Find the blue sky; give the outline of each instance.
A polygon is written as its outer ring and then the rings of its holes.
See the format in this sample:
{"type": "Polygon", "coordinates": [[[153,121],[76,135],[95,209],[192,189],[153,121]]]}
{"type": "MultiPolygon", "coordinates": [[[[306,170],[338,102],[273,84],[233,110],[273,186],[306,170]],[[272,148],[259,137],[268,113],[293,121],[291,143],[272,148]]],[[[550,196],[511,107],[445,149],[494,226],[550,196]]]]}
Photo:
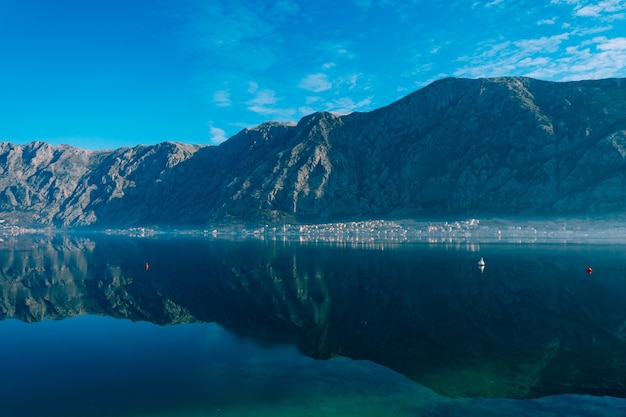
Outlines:
{"type": "Polygon", "coordinates": [[[313,2],[293,0],[264,1],[224,0],[0,0],[0,140],[24,143],[35,139],[97,150],[170,141],[215,145],[246,127],[251,127],[268,120],[295,121],[315,111],[350,112],[376,110],[438,79],[449,76],[470,78],[519,75],[554,81],[626,77],[626,0],[587,1],[583,0],[506,0],[434,2],[423,0],[320,0],[313,2]]]}

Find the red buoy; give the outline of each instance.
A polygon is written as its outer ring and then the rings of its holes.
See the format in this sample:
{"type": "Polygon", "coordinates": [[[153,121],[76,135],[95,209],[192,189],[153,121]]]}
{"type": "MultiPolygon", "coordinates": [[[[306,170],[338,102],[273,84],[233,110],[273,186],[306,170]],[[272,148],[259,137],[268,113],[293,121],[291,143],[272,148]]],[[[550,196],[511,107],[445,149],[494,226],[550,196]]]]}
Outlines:
{"type": "Polygon", "coordinates": [[[587,267],[586,270],[587,274],[592,274],[593,271],[591,267],[587,267]]]}

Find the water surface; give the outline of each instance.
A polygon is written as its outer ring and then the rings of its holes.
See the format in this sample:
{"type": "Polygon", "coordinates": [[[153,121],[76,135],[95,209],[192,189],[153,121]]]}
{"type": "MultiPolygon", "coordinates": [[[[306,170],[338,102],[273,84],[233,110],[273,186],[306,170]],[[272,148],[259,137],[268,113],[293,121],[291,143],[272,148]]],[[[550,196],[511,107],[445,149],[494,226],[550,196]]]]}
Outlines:
{"type": "Polygon", "coordinates": [[[221,240],[202,238],[135,238],[96,236],[29,236],[4,241],[0,247],[0,364],[4,371],[0,386],[0,403],[6,416],[86,416],[323,415],[490,416],[624,415],[626,411],[626,319],[625,246],[599,243],[488,244],[444,243],[353,245],[221,240]],[[481,256],[487,263],[483,271],[476,265],[481,256]]]}

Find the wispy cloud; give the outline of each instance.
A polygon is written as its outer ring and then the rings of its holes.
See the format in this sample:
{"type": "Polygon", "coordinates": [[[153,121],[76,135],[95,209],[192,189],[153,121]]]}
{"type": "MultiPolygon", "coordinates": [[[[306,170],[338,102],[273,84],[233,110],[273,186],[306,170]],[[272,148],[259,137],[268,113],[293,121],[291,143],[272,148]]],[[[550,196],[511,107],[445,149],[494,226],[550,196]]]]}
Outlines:
{"type": "Polygon", "coordinates": [[[230,92],[227,90],[218,90],[220,91],[216,91],[213,95],[213,102],[219,107],[230,107],[232,104],[230,97],[230,92]]]}
{"type": "Polygon", "coordinates": [[[301,117],[309,115],[315,113],[317,110],[314,108],[310,106],[302,106],[298,108],[298,115],[301,117]]]}
{"type": "Polygon", "coordinates": [[[280,99],[276,97],[275,91],[270,89],[258,89],[256,86],[254,90],[254,97],[246,102],[248,110],[252,112],[265,117],[269,117],[285,121],[291,121],[296,113],[296,110],[292,108],[279,107],[275,106],[280,99]]]}
{"type": "Polygon", "coordinates": [[[613,77],[617,76],[619,69],[626,67],[626,38],[616,38],[610,39],[603,37],[596,37],[591,42],[567,48],[567,54],[546,68],[545,71],[550,71],[560,75],[563,80],[588,79],[593,79],[613,77]]]}
{"type": "Polygon", "coordinates": [[[248,87],[247,91],[251,94],[255,94],[258,89],[258,83],[251,81],[248,82],[248,87]]]}
{"type": "Polygon", "coordinates": [[[606,0],[601,2],[587,4],[585,5],[579,4],[576,6],[575,13],[576,16],[596,17],[601,17],[607,15],[626,10],[626,5],[623,0],[606,0]]]}
{"type": "Polygon", "coordinates": [[[491,1],[484,5],[487,7],[487,8],[495,6],[500,4],[503,3],[504,0],[494,0],[492,1],[491,1]]]}
{"type": "MultiPolygon", "coordinates": [[[[497,0],[475,0],[473,4],[456,1],[449,5],[428,4],[421,0],[408,0],[399,5],[390,0],[354,0],[332,6],[345,17],[335,20],[324,13],[331,2],[304,4],[296,0],[280,0],[269,2],[215,0],[209,3],[198,0],[187,0],[194,4],[195,36],[198,55],[207,57],[205,77],[214,85],[212,89],[214,110],[230,117],[247,117],[252,120],[290,120],[320,110],[342,113],[365,111],[398,98],[398,93],[406,93],[444,76],[483,77],[522,75],[557,81],[618,76],[626,76],[626,38],[618,32],[624,28],[626,5],[624,0],[551,0],[539,6],[529,1],[497,0]],[[450,18],[464,16],[456,25],[450,25],[450,18]]],[[[234,126],[230,121],[223,126],[234,126]]]]}
{"type": "Polygon", "coordinates": [[[293,121],[297,113],[297,110],[293,108],[278,107],[268,106],[263,106],[253,105],[248,107],[248,110],[267,119],[270,119],[282,121],[293,121]]]}
{"type": "Polygon", "coordinates": [[[266,89],[256,91],[255,96],[251,99],[247,101],[248,109],[253,112],[258,114],[267,115],[271,114],[275,111],[272,106],[278,101],[275,95],[275,91],[266,89]]]}
{"type": "Polygon", "coordinates": [[[354,90],[358,88],[359,86],[359,82],[360,74],[350,74],[347,78],[347,82],[349,90],[354,90]]]}
{"type": "Polygon", "coordinates": [[[352,98],[348,97],[343,97],[338,99],[333,100],[326,103],[326,111],[335,112],[341,114],[347,114],[368,107],[372,101],[372,97],[368,97],[357,102],[355,102],[352,98]]]}
{"type": "Polygon", "coordinates": [[[228,139],[225,130],[213,126],[211,122],[209,125],[209,139],[210,143],[214,145],[218,145],[228,139]]]}
{"type": "Polygon", "coordinates": [[[165,2],[174,10],[170,11],[183,23],[182,29],[185,42],[181,42],[182,47],[195,57],[204,57],[212,64],[225,71],[237,70],[245,66],[250,70],[262,71],[273,67],[283,59],[280,51],[287,33],[281,29],[285,23],[301,14],[300,5],[294,0],[283,0],[267,3],[245,0],[240,1],[218,0],[207,1],[189,0],[185,2],[165,2]]]}
{"type": "Polygon", "coordinates": [[[544,17],[536,20],[537,25],[543,26],[542,31],[558,30],[557,21],[561,21],[560,33],[537,37],[526,37],[516,31],[509,31],[503,40],[494,40],[478,43],[473,53],[459,57],[457,62],[461,64],[453,74],[457,76],[486,77],[509,75],[524,75],[537,78],[560,81],[582,79],[593,79],[626,75],[625,65],[626,43],[623,37],[610,36],[615,32],[613,25],[626,12],[626,3],[622,0],[605,0],[598,2],[587,0],[550,0],[553,13],[549,18],[544,17]]]}
{"type": "Polygon", "coordinates": [[[299,82],[298,87],[309,91],[316,92],[316,93],[328,90],[332,88],[332,84],[328,79],[328,75],[321,73],[317,73],[315,74],[311,74],[301,79],[300,84],[299,82]]]}
{"type": "Polygon", "coordinates": [[[493,45],[478,56],[461,58],[461,62],[466,61],[468,65],[461,67],[455,72],[455,76],[486,77],[509,75],[523,75],[545,79],[571,80],[582,79],[593,79],[625,75],[624,70],[626,66],[626,38],[622,37],[611,38],[604,36],[595,37],[590,39],[576,35],[572,32],[554,36],[500,43],[493,45]],[[573,36],[579,42],[566,45],[565,41],[572,40],[573,36]]]}
{"type": "Polygon", "coordinates": [[[338,61],[351,60],[357,58],[357,54],[353,50],[356,46],[353,41],[345,40],[336,40],[332,41],[324,40],[312,46],[311,51],[323,58],[325,63],[329,63],[334,67],[338,61]]]}
{"type": "Polygon", "coordinates": [[[555,17],[552,18],[544,19],[539,20],[537,23],[539,25],[552,25],[556,24],[556,22],[557,18],[555,17]]]}
{"type": "Polygon", "coordinates": [[[259,90],[255,92],[255,97],[247,102],[248,105],[262,106],[271,105],[275,104],[278,100],[275,95],[276,94],[274,90],[266,89],[262,89],[264,90],[259,90]]]}
{"type": "Polygon", "coordinates": [[[322,103],[322,107],[302,106],[298,108],[298,113],[300,117],[306,116],[320,111],[330,112],[339,114],[343,115],[351,113],[357,111],[358,105],[351,98],[345,97],[322,103]]]}
{"type": "Polygon", "coordinates": [[[608,38],[603,36],[594,38],[589,42],[579,46],[568,49],[568,57],[564,60],[571,74],[568,78],[572,79],[583,78],[601,78],[614,77],[618,75],[618,71],[626,68],[626,38],[608,38]]]}
{"type": "Polygon", "coordinates": [[[530,55],[538,53],[554,52],[558,50],[561,44],[570,37],[570,33],[564,33],[547,37],[543,37],[535,39],[526,39],[513,42],[513,44],[516,50],[525,55],[530,55]]]}
{"type": "Polygon", "coordinates": [[[626,38],[624,37],[614,38],[610,39],[606,37],[597,37],[592,40],[597,44],[596,48],[601,51],[611,51],[615,52],[619,54],[626,54],[626,38]]]}
{"type": "Polygon", "coordinates": [[[323,100],[321,97],[317,96],[308,96],[307,98],[306,96],[305,103],[308,105],[310,105],[320,101],[323,100]]]}

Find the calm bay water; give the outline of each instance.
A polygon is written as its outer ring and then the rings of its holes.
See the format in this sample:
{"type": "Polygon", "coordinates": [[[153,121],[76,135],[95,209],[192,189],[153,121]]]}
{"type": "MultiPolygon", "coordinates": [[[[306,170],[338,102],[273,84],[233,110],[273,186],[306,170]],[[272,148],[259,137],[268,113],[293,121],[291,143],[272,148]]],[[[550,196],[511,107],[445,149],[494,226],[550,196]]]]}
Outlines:
{"type": "Polygon", "coordinates": [[[0,403],[4,416],[318,416],[626,416],[626,291],[626,246],[617,244],[553,243],[518,244],[438,243],[353,245],[221,240],[202,238],[136,238],[96,236],[19,237],[0,243],[0,403]],[[487,265],[481,272],[476,263],[483,256],[487,265]]]}

